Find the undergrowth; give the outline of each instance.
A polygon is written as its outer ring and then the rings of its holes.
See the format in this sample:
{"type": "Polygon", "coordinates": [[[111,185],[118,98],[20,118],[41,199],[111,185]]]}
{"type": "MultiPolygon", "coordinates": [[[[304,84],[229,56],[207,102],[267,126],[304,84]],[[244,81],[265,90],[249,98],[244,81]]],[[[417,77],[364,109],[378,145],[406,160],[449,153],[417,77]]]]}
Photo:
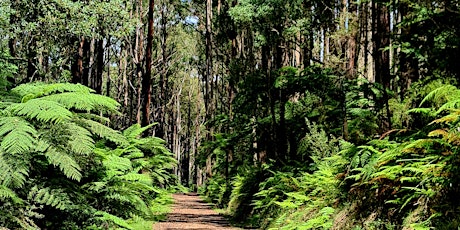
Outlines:
{"type": "Polygon", "coordinates": [[[459,165],[460,127],[460,90],[453,86],[435,82],[436,90],[429,84],[423,89],[426,93],[401,102],[393,101],[392,106],[395,112],[393,121],[399,124],[399,129],[392,130],[364,143],[353,143],[332,137],[316,124],[307,121],[308,132],[298,145],[298,155],[309,158],[302,167],[286,164],[282,166],[270,162],[251,167],[243,167],[233,177],[229,189],[225,185],[225,177],[215,177],[208,181],[202,193],[228,208],[226,212],[247,226],[265,229],[415,229],[458,229],[460,220],[460,211],[458,207],[460,187],[459,165]],[[222,204],[225,199],[225,192],[231,189],[230,202],[222,204]],[[416,104],[417,108],[402,112],[416,104]]]}
{"type": "Polygon", "coordinates": [[[142,133],[150,127],[132,126],[122,132],[110,128],[109,121],[110,114],[117,113],[118,103],[113,99],[100,95],[94,94],[93,90],[84,86],[65,83],[46,84],[42,83],[22,84],[6,92],[0,101],[0,168],[2,174],[0,178],[0,227],[15,229],[140,229],[140,225],[149,225],[166,212],[163,208],[170,202],[166,191],[160,187],[166,188],[175,185],[176,178],[168,172],[177,163],[161,139],[152,137],[142,138],[142,133]]]}

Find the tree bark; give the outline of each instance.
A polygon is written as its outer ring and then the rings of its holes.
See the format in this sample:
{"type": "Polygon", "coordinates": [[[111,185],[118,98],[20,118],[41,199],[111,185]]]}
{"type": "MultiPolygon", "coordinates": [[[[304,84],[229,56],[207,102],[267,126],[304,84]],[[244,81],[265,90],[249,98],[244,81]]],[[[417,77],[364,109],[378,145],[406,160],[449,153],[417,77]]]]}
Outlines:
{"type": "Polygon", "coordinates": [[[82,84],[83,82],[83,58],[85,38],[82,36],[80,39],[79,45],[77,51],[76,58],[72,67],[72,83],[78,83],[82,84]]]}
{"type": "MultiPolygon", "coordinates": [[[[153,36],[154,30],[153,26],[153,22],[154,0],[149,0],[148,19],[148,29],[147,38],[146,57],[145,59],[146,63],[146,68],[145,73],[142,78],[142,93],[141,91],[142,99],[142,116],[141,125],[146,126],[150,124],[150,116],[151,94],[151,85],[152,63],[153,36]]],[[[148,135],[147,131],[145,135],[148,135]]]]}
{"type": "Polygon", "coordinates": [[[375,64],[376,82],[381,84],[383,87],[383,102],[385,106],[386,110],[386,122],[384,130],[390,130],[392,126],[391,123],[391,116],[388,102],[389,96],[387,90],[389,90],[391,81],[390,76],[390,66],[389,51],[384,49],[390,45],[390,29],[389,12],[387,6],[383,3],[374,3],[373,12],[373,16],[375,29],[374,38],[374,46],[373,50],[375,58],[374,57],[375,64]]]}
{"type": "Polygon", "coordinates": [[[101,37],[101,39],[97,40],[95,46],[96,46],[95,50],[96,54],[96,68],[93,79],[92,80],[93,85],[92,86],[94,90],[95,90],[97,94],[102,94],[103,73],[104,65],[104,41],[101,37]]]}

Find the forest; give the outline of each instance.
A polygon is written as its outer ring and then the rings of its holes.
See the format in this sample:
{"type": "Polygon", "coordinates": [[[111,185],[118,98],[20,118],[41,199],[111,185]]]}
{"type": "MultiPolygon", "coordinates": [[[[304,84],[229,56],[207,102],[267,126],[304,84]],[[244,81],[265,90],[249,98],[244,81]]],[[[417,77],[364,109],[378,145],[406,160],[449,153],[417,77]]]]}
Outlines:
{"type": "Polygon", "coordinates": [[[0,229],[152,229],[152,224],[165,218],[173,201],[171,194],[195,191],[226,215],[235,226],[254,229],[400,229],[405,230],[460,229],[460,2],[455,0],[109,0],[0,0],[0,229]]]}

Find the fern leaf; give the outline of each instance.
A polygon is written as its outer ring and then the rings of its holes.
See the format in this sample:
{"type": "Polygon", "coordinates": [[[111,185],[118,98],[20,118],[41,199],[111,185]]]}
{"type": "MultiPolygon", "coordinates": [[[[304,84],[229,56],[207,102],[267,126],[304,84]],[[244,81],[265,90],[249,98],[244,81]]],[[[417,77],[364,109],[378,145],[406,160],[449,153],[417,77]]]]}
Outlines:
{"type": "Polygon", "coordinates": [[[440,136],[444,137],[448,135],[448,132],[445,130],[441,129],[438,129],[434,130],[429,133],[428,134],[429,137],[435,137],[440,136]]]}
{"type": "Polygon", "coordinates": [[[36,142],[37,132],[27,121],[21,118],[17,117],[0,117],[0,129],[1,147],[7,152],[11,154],[15,154],[20,153],[27,152],[34,148],[35,142],[36,142]]]}
{"type": "Polygon", "coordinates": [[[430,116],[434,116],[435,114],[433,109],[431,108],[413,108],[415,109],[411,109],[406,112],[409,113],[414,113],[425,114],[430,116]]]}
{"type": "Polygon", "coordinates": [[[420,104],[420,106],[424,104],[425,102],[430,101],[440,102],[444,100],[448,100],[452,96],[453,92],[458,92],[458,90],[455,86],[451,85],[444,85],[446,86],[442,86],[432,91],[426,96],[425,97],[420,104]]]}
{"type": "Polygon", "coordinates": [[[122,171],[122,172],[127,171],[132,169],[132,165],[130,160],[125,158],[111,155],[109,155],[103,162],[104,166],[109,170],[122,171]]]}
{"type": "Polygon", "coordinates": [[[55,166],[58,166],[60,169],[64,174],[66,176],[70,179],[77,180],[75,181],[80,181],[82,177],[81,170],[80,166],[78,164],[72,157],[67,154],[60,151],[51,146],[49,146],[45,152],[43,154],[45,155],[49,162],[55,166]]]}
{"type": "Polygon", "coordinates": [[[20,188],[24,185],[29,172],[28,157],[15,155],[16,156],[6,155],[0,151],[0,172],[3,172],[0,176],[0,184],[10,188],[20,188]]]}
{"type": "Polygon", "coordinates": [[[86,129],[74,123],[70,122],[64,125],[64,126],[69,134],[69,138],[68,136],[69,141],[68,143],[72,151],[79,154],[88,154],[92,152],[95,146],[94,145],[94,141],[90,132],[86,129]]]}
{"type": "Polygon", "coordinates": [[[4,201],[9,199],[15,203],[16,204],[22,204],[23,202],[23,200],[17,196],[17,195],[14,191],[3,185],[0,185],[0,201],[4,201]]]}
{"type": "Polygon", "coordinates": [[[95,91],[81,84],[61,83],[47,84],[39,82],[34,83],[22,84],[12,89],[12,92],[17,94],[23,97],[28,96],[28,98],[32,99],[40,97],[57,93],[70,92],[75,92],[87,94],[95,91]]]}
{"type": "Polygon", "coordinates": [[[62,105],[68,109],[75,109],[81,111],[92,111],[97,112],[101,111],[104,112],[108,111],[112,112],[116,112],[119,105],[114,99],[101,95],[88,93],[84,94],[80,92],[65,92],[63,93],[50,95],[42,97],[39,99],[56,102],[62,105]]]}
{"type": "Polygon", "coordinates": [[[449,110],[456,110],[460,108],[460,100],[456,99],[458,100],[450,100],[445,103],[436,111],[436,115],[437,115],[444,111],[449,110]]]}
{"type": "Polygon", "coordinates": [[[107,185],[107,182],[93,182],[86,184],[82,187],[86,189],[87,189],[91,191],[99,192],[104,189],[107,185]]]}
{"type": "Polygon", "coordinates": [[[429,125],[439,123],[451,123],[457,121],[460,115],[458,114],[452,113],[450,114],[440,118],[436,119],[429,123],[429,125]]]}
{"type": "Polygon", "coordinates": [[[73,205],[70,199],[66,193],[59,189],[43,188],[38,188],[38,186],[33,186],[35,187],[32,187],[28,194],[28,199],[33,201],[39,204],[47,205],[55,208],[61,210],[66,210],[70,209],[74,206],[73,205]]]}
{"type": "Polygon", "coordinates": [[[140,137],[141,134],[153,126],[157,124],[158,123],[154,123],[141,128],[140,124],[135,124],[129,127],[123,131],[123,135],[129,140],[133,140],[139,137],[140,137]]]}
{"type": "Polygon", "coordinates": [[[33,99],[26,102],[13,105],[5,109],[10,111],[14,114],[19,116],[23,116],[30,119],[35,119],[39,121],[44,122],[60,123],[64,121],[69,121],[73,115],[70,111],[65,108],[60,104],[56,102],[43,100],[39,99],[33,99]]]}
{"type": "Polygon", "coordinates": [[[80,118],[75,121],[78,123],[88,130],[92,133],[102,138],[104,138],[117,144],[122,146],[126,146],[130,144],[129,143],[123,135],[119,132],[112,129],[111,128],[100,123],[92,120],[81,118],[80,118]]]}
{"type": "Polygon", "coordinates": [[[110,222],[124,228],[129,229],[133,229],[125,220],[121,218],[106,212],[102,211],[97,211],[95,214],[97,217],[98,215],[97,219],[104,222],[110,222]]]}
{"type": "Polygon", "coordinates": [[[119,177],[119,179],[129,181],[136,181],[144,184],[151,185],[153,184],[151,177],[147,174],[141,174],[132,172],[125,175],[119,177]]]}

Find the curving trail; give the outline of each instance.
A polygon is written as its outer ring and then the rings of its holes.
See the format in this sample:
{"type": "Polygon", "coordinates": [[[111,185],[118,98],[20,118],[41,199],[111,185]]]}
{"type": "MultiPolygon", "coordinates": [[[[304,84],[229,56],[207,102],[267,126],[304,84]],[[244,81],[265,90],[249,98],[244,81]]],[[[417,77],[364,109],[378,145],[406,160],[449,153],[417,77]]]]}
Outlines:
{"type": "Polygon", "coordinates": [[[175,202],[172,208],[172,210],[165,222],[156,223],[153,227],[154,230],[180,230],[184,229],[193,230],[204,230],[208,229],[215,230],[213,229],[222,230],[236,230],[237,228],[231,227],[227,220],[212,209],[210,205],[203,201],[197,194],[191,193],[187,194],[177,194],[173,195],[175,202]]]}

